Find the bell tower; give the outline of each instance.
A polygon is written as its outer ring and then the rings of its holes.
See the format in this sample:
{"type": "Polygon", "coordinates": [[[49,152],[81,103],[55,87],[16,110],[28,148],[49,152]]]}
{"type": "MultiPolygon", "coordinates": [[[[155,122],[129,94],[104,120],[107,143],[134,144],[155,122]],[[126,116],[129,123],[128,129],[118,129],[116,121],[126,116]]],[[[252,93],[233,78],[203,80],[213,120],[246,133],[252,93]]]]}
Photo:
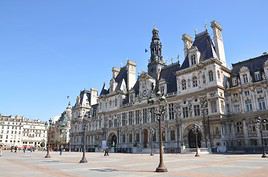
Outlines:
{"type": "Polygon", "coordinates": [[[157,33],[159,33],[158,29],[154,28],[153,27],[152,34],[152,38],[150,46],[150,50],[151,54],[149,62],[147,68],[148,66],[148,74],[154,78],[156,79],[159,77],[162,67],[165,66],[165,65],[162,54],[162,45],[160,41],[159,34],[157,33]]]}

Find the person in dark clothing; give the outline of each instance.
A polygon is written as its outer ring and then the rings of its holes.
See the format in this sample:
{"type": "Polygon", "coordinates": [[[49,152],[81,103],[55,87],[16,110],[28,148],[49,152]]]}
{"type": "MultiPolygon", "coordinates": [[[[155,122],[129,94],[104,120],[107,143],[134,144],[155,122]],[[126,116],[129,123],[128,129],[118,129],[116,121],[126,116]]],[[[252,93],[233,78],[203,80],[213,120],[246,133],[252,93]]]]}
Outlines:
{"type": "Polygon", "coordinates": [[[104,155],[105,156],[109,156],[109,149],[107,148],[103,151],[105,152],[104,155]]]}

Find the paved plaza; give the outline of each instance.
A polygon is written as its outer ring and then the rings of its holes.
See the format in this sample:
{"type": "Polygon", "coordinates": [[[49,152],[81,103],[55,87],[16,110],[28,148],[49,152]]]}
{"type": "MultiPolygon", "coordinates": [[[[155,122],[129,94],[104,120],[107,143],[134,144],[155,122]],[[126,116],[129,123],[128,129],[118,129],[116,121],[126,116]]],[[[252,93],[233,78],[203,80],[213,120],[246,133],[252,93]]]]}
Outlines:
{"type": "Polygon", "coordinates": [[[2,157],[0,157],[0,177],[61,177],[81,177],[85,176],[90,177],[115,177],[154,176],[165,176],[170,177],[174,176],[189,177],[202,177],[209,176],[218,177],[240,176],[244,176],[268,177],[268,158],[260,158],[262,155],[225,155],[205,154],[198,157],[194,157],[194,154],[164,154],[164,160],[165,164],[168,169],[168,173],[156,173],[154,171],[158,164],[159,160],[159,155],[150,156],[149,154],[132,154],[110,153],[110,156],[103,156],[103,153],[86,153],[86,157],[89,163],[82,164],[78,163],[81,159],[82,153],[76,152],[64,152],[61,157],[58,152],[51,152],[51,159],[44,158],[46,152],[26,152],[25,154],[22,152],[13,153],[15,152],[4,151],[2,157]]]}

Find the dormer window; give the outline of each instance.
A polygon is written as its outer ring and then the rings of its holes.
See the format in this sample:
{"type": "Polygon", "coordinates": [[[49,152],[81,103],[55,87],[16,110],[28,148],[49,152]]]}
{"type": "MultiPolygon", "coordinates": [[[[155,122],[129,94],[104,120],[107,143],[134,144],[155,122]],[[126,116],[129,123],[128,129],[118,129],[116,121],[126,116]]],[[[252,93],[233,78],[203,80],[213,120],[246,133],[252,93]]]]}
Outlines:
{"type": "Polygon", "coordinates": [[[184,78],[181,83],[182,87],[182,90],[186,90],[186,80],[184,78]]]}
{"type": "Polygon", "coordinates": [[[198,77],[194,76],[192,81],[193,83],[193,87],[197,87],[197,78],[198,77]]]}
{"type": "Polygon", "coordinates": [[[233,86],[237,86],[238,82],[237,83],[237,78],[235,76],[233,79],[232,77],[233,86]]]}
{"type": "Polygon", "coordinates": [[[196,55],[192,55],[191,58],[191,65],[195,65],[196,63],[196,55]]]}
{"type": "Polygon", "coordinates": [[[243,74],[242,76],[243,78],[244,84],[247,83],[248,83],[248,79],[247,74],[243,74]]]}
{"type": "Polygon", "coordinates": [[[261,76],[259,71],[254,73],[255,77],[255,81],[260,81],[261,80],[261,76]]]}

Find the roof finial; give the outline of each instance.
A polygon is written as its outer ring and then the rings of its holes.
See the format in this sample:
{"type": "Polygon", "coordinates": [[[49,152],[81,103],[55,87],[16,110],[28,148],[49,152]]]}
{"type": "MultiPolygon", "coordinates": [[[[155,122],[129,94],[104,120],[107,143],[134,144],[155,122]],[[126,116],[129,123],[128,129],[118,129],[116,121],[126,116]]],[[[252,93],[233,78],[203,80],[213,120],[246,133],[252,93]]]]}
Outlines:
{"type": "Polygon", "coordinates": [[[194,30],[195,36],[197,33],[197,29],[194,30]]]}

